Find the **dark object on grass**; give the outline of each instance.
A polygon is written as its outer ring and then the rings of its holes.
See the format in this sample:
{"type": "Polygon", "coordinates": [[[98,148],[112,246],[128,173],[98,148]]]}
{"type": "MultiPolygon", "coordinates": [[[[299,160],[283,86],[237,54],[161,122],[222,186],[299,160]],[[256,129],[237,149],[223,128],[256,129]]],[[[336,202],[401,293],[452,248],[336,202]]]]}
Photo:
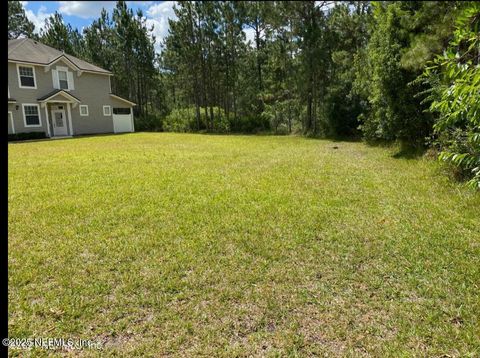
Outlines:
{"type": "Polygon", "coordinates": [[[338,149],[340,147],[337,146],[335,146],[331,148],[335,149],[338,149]]]}

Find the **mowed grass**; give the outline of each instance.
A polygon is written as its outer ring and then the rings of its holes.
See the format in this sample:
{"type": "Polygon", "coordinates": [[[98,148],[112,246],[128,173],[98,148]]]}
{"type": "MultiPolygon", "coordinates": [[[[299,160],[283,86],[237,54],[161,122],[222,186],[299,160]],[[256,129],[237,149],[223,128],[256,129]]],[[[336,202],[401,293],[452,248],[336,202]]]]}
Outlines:
{"type": "MultiPolygon", "coordinates": [[[[46,337],[91,339],[103,343],[103,350],[82,350],[74,353],[85,356],[212,356],[363,356],[386,357],[428,356],[479,357],[480,349],[480,195],[448,180],[433,161],[421,159],[395,159],[393,149],[369,147],[360,143],[267,136],[221,136],[151,133],[120,135],[10,144],[8,165],[9,335],[17,338],[46,337]]],[[[34,349],[33,354],[53,353],[34,349]]],[[[23,352],[10,350],[11,356],[23,352]]]]}

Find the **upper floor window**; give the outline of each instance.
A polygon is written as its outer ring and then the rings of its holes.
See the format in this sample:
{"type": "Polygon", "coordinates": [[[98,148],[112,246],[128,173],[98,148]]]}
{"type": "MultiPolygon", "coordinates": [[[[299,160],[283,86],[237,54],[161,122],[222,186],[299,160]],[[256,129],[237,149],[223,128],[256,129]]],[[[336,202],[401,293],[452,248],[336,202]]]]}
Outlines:
{"type": "Polygon", "coordinates": [[[69,88],[68,83],[67,71],[63,70],[58,70],[59,85],[60,89],[67,89],[69,88]]]}
{"type": "Polygon", "coordinates": [[[20,88],[36,88],[35,73],[34,66],[18,65],[19,85],[20,88]]]}
{"type": "Polygon", "coordinates": [[[69,71],[67,67],[57,66],[56,69],[52,69],[53,88],[58,89],[69,91],[70,90],[74,90],[74,87],[73,72],[69,71]]]}

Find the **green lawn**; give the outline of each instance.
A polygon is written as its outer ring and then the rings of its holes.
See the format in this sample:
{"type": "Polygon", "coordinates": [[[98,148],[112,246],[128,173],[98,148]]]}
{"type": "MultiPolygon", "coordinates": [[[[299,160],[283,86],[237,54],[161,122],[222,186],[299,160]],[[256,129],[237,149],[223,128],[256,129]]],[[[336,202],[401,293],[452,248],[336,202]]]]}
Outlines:
{"type": "Polygon", "coordinates": [[[103,351],[85,350],[80,354],[90,356],[292,356],[364,356],[387,357],[427,356],[478,357],[480,353],[480,195],[448,180],[433,160],[393,158],[394,149],[368,147],[361,143],[268,136],[229,136],[137,133],[131,134],[9,144],[8,176],[9,234],[9,336],[18,338],[45,337],[90,339],[103,342],[103,351]]]}

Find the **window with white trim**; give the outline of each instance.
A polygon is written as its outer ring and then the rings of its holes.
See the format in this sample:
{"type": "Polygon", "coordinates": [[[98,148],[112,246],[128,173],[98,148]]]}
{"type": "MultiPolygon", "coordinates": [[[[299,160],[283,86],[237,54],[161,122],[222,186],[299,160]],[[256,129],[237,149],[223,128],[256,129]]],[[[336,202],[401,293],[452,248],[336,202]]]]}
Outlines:
{"type": "Polygon", "coordinates": [[[88,116],[88,105],[81,105],[79,106],[80,116],[88,116]]]}
{"type": "Polygon", "coordinates": [[[108,105],[104,105],[103,108],[103,112],[104,116],[111,116],[111,106],[108,105]]]}
{"type": "Polygon", "coordinates": [[[29,105],[25,105],[24,103],[23,107],[23,111],[25,124],[26,127],[37,127],[41,126],[40,116],[39,111],[39,106],[35,104],[29,105]]]}
{"type": "Polygon", "coordinates": [[[58,69],[58,73],[59,85],[60,89],[69,89],[68,82],[67,71],[58,69]]]}
{"type": "Polygon", "coordinates": [[[56,69],[52,69],[53,88],[68,91],[74,90],[74,79],[73,72],[69,71],[68,67],[62,66],[57,66],[56,69]]]}
{"type": "Polygon", "coordinates": [[[36,88],[35,79],[34,67],[32,66],[18,66],[19,78],[19,87],[22,88],[36,88]]]}

